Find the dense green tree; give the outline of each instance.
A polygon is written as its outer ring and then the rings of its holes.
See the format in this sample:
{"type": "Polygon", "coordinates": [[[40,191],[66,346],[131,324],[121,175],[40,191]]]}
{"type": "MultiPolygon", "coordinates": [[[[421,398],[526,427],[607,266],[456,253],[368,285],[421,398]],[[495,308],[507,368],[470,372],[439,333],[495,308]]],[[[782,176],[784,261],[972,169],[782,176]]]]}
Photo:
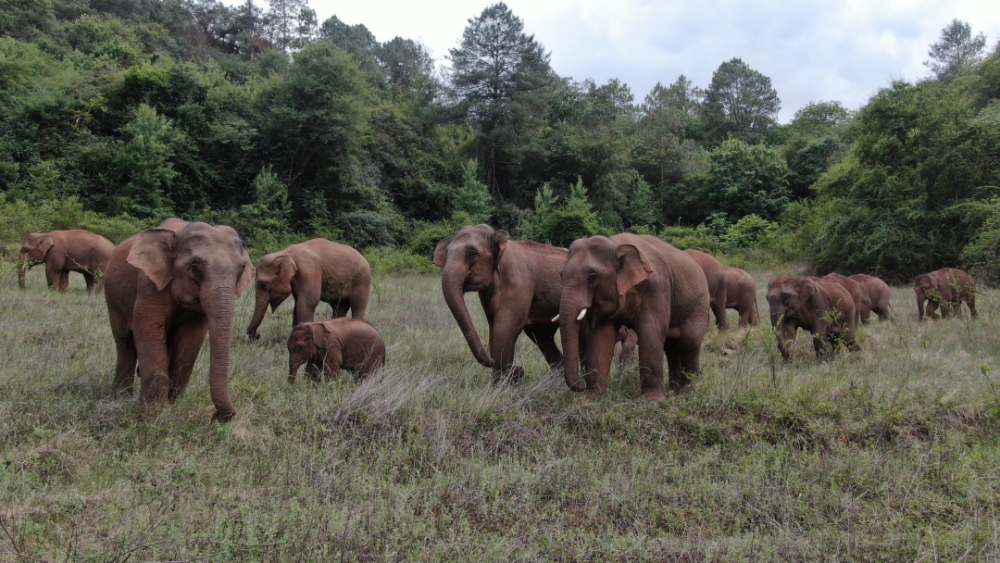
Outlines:
{"type": "Polygon", "coordinates": [[[791,123],[781,127],[784,139],[781,148],[789,169],[788,182],[792,200],[814,196],[811,187],[832,165],[841,160],[847,155],[851,138],[850,126],[853,121],[853,114],[838,102],[812,102],[803,108],[797,111],[791,123]]]}
{"type": "Polygon", "coordinates": [[[270,39],[276,47],[287,52],[299,50],[305,46],[316,33],[317,21],[316,13],[308,4],[308,0],[268,0],[269,8],[266,15],[270,39]]]}
{"type": "Polygon", "coordinates": [[[940,40],[930,46],[928,53],[931,59],[923,62],[938,80],[949,81],[955,78],[963,68],[966,68],[982,60],[982,54],[986,46],[986,35],[981,32],[973,36],[971,25],[967,22],[955,19],[942,30],[940,40]]]}
{"type": "Polygon", "coordinates": [[[726,221],[732,223],[745,216],[755,214],[767,220],[777,220],[789,202],[787,184],[787,165],[778,151],[761,144],[751,145],[737,139],[729,139],[707,154],[707,166],[694,177],[695,195],[702,203],[705,214],[716,213],[725,214],[726,221]]]}
{"type": "Polygon", "coordinates": [[[533,36],[525,33],[522,20],[514,15],[503,2],[486,7],[479,16],[468,20],[460,46],[449,51],[452,67],[452,84],[465,111],[475,124],[480,138],[480,153],[484,166],[485,181],[496,201],[514,197],[517,188],[516,171],[520,160],[518,150],[525,136],[540,123],[544,109],[538,93],[552,84],[553,79],[549,63],[549,55],[533,36]]]}
{"type": "Polygon", "coordinates": [[[702,112],[708,140],[715,145],[730,136],[752,144],[763,140],[765,132],[775,125],[777,115],[781,106],[777,93],[772,87],[770,78],[751,68],[738,57],[721,64],[713,74],[712,80],[705,92],[702,112]]]}

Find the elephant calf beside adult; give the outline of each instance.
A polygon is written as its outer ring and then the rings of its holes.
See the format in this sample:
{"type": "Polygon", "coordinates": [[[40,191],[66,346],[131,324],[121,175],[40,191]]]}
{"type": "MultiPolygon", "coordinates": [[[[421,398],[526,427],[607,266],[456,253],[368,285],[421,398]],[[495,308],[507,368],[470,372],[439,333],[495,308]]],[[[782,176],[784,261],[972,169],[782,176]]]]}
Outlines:
{"type": "Polygon", "coordinates": [[[645,400],[660,402],[666,399],[663,368],[664,354],[668,362],[670,387],[677,392],[689,382],[689,376],[699,374],[701,348],[709,318],[709,291],[704,272],[694,258],[658,238],[646,235],[619,234],[611,237],[598,236],[577,240],[570,246],[568,259],[561,272],[562,291],[559,319],[565,362],[564,372],[567,385],[574,391],[606,389],[617,334],[622,326],[634,329],[638,340],[640,391],[645,400]],[[581,379],[579,367],[579,345],[581,329],[586,326],[584,340],[587,348],[585,376],[581,379]]]}
{"type": "Polygon", "coordinates": [[[258,329],[270,304],[272,312],[292,294],[295,302],[292,328],[301,323],[314,321],[316,309],[321,301],[331,305],[333,318],[345,317],[350,310],[352,318],[363,320],[365,316],[370,294],[372,278],[369,264],[360,252],[349,246],[324,239],[319,238],[291,245],[281,251],[265,255],[257,265],[256,273],[255,294],[256,301],[254,313],[246,332],[253,339],[261,338],[258,329]]]}
{"type": "Polygon", "coordinates": [[[321,374],[325,374],[328,379],[339,380],[341,368],[353,371],[356,380],[361,380],[376,373],[385,365],[385,343],[380,333],[367,321],[344,318],[338,318],[321,322],[308,322],[297,325],[292,331],[287,341],[289,356],[289,371],[288,382],[293,384],[303,363],[307,364],[306,375],[315,382],[321,381],[321,374]]]}
{"type": "Polygon", "coordinates": [[[555,343],[555,333],[559,326],[553,319],[559,312],[561,289],[559,274],[568,257],[565,249],[525,240],[517,241],[509,239],[508,233],[485,224],[462,227],[455,235],[441,240],[436,247],[433,262],[443,268],[442,281],[443,296],[474,356],[481,365],[492,368],[494,380],[510,379],[516,381],[524,377],[524,368],[513,364],[516,340],[523,331],[539,348],[547,362],[554,368],[562,363],[563,356],[555,343]],[[485,348],[473,323],[464,299],[464,292],[477,291],[489,326],[489,354],[485,348]]]}
{"type": "Polygon", "coordinates": [[[26,288],[25,276],[28,269],[37,264],[45,262],[46,278],[49,289],[67,290],[69,273],[74,271],[82,274],[85,280],[88,293],[100,292],[103,286],[103,277],[112,253],[115,249],[115,244],[103,236],[84,230],[57,230],[44,233],[31,233],[23,240],[18,267],[18,283],[21,288],[26,288]]]}
{"type": "Polygon", "coordinates": [[[162,225],[169,227],[145,230],[124,241],[113,253],[108,265],[105,293],[111,328],[118,352],[114,388],[132,391],[137,366],[141,377],[140,415],[147,419],[164,400],[174,401],[188,384],[196,360],[207,333],[210,345],[209,387],[216,410],[214,420],[229,420],[237,413],[228,393],[228,376],[236,299],[253,277],[253,267],[243,241],[233,228],[198,222],[189,223],[175,219],[162,225]]]}
{"type": "Polygon", "coordinates": [[[740,268],[726,267],[725,272],[727,280],[726,308],[735,309],[739,315],[739,327],[758,324],[759,320],[757,305],[757,293],[755,281],[751,275],[740,268]]]}

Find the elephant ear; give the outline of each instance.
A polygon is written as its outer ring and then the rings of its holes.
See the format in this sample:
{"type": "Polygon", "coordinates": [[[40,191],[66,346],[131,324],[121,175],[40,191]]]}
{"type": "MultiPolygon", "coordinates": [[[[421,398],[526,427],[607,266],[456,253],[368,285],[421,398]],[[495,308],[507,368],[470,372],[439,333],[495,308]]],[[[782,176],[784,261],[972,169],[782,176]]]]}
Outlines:
{"type": "Polygon", "coordinates": [[[127,262],[141,271],[156,285],[157,289],[161,291],[172,281],[173,273],[172,267],[177,234],[171,230],[155,228],[146,230],[138,234],[127,258],[127,262]]]}
{"type": "Polygon", "coordinates": [[[454,235],[441,240],[437,245],[433,257],[433,263],[443,268],[445,266],[447,259],[447,250],[449,246],[454,238],[454,235]]]}
{"type": "Polygon", "coordinates": [[[509,239],[509,235],[507,231],[499,230],[493,234],[494,255],[495,259],[494,260],[495,268],[499,267],[500,260],[506,249],[509,239]]]}
{"type": "Polygon", "coordinates": [[[297,267],[293,259],[287,255],[281,255],[276,257],[273,263],[275,268],[275,272],[277,277],[286,281],[290,281],[297,271],[297,267]]]}
{"type": "Polygon", "coordinates": [[[51,236],[45,235],[40,237],[38,241],[38,247],[44,257],[49,252],[54,245],[54,241],[51,236]]]}
{"type": "Polygon", "coordinates": [[[325,348],[328,337],[330,334],[330,330],[328,326],[321,322],[313,322],[309,328],[310,340],[314,342],[318,348],[325,348]]]}
{"type": "Polygon", "coordinates": [[[629,290],[649,277],[653,270],[650,263],[643,253],[636,246],[629,244],[623,244],[618,246],[616,256],[618,264],[617,286],[619,295],[625,295],[629,290]]]}
{"type": "Polygon", "coordinates": [[[247,251],[244,242],[241,256],[246,260],[246,266],[240,276],[239,280],[237,281],[236,292],[237,297],[241,295],[244,290],[251,282],[255,274],[255,270],[251,259],[247,251]]]}
{"type": "Polygon", "coordinates": [[[805,303],[812,299],[812,298],[816,293],[817,289],[813,281],[807,278],[801,278],[799,281],[799,285],[800,299],[801,303],[805,303]]]}

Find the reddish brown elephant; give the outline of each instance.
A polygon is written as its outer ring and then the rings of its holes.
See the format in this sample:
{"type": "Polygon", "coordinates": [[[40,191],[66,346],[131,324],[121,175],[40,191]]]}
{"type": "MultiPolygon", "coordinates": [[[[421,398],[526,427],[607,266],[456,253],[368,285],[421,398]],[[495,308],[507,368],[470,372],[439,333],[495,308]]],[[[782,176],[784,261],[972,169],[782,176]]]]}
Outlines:
{"type": "Polygon", "coordinates": [[[255,311],[246,332],[253,339],[261,338],[258,329],[270,304],[272,312],[292,294],[295,302],[292,326],[314,320],[316,309],[321,301],[331,305],[333,318],[345,317],[349,311],[354,319],[364,319],[369,300],[372,278],[369,263],[359,252],[350,246],[319,238],[291,245],[281,251],[265,255],[256,266],[255,311]]]}
{"type": "Polygon", "coordinates": [[[721,262],[711,255],[695,249],[687,249],[683,251],[691,256],[703,270],[708,284],[710,299],[710,307],[716,320],[719,330],[726,330],[730,328],[726,312],[728,292],[727,288],[728,280],[726,273],[726,268],[721,262]]]}
{"type": "Polygon", "coordinates": [[[507,379],[518,381],[524,377],[524,368],[513,364],[516,340],[523,331],[535,344],[553,369],[562,363],[563,356],[555,342],[555,334],[559,326],[554,317],[558,315],[561,286],[558,275],[566,260],[567,253],[565,249],[525,240],[510,240],[507,232],[481,224],[474,226],[464,226],[453,236],[441,240],[436,247],[433,262],[443,268],[442,281],[443,296],[474,356],[481,365],[491,367],[495,382],[507,379]],[[464,292],[478,291],[489,328],[489,354],[485,348],[473,323],[464,298],[464,292]]]}
{"type": "Polygon", "coordinates": [[[253,276],[253,266],[242,239],[232,227],[174,220],[164,228],[148,229],[124,241],[113,253],[108,265],[105,292],[111,328],[118,351],[114,387],[132,392],[137,364],[141,378],[140,415],[148,419],[165,400],[174,401],[186,386],[207,333],[210,345],[209,387],[216,410],[214,420],[229,420],[237,413],[227,391],[235,302],[253,276]]]}
{"type": "Polygon", "coordinates": [[[778,349],[786,360],[790,358],[789,350],[795,342],[797,328],[803,328],[811,333],[817,358],[824,359],[837,350],[837,344],[842,343],[850,349],[858,350],[855,338],[857,316],[854,302],[847,290],[837,283],[826,278],[781,276],[771,280],[768,287],[767,296],[772,324],[778,332],[778,349]]]}
{"type": "MultiPolygon", "coordinates": [[[[891,293],[891,289],[885,281],[877,277],[864,274],[856,274],[849,277],[853,280],[861,285],[867,292],[871,306],[870,312],[875,312],[881,322],[890,319],[891,307],[890,301],[891,293]]],[[[869,321],[868,314],[861,319],[864,324],[869,321]]]]}
{"type": "Polygon", "coordinates": [[[757,298],[755,281],[750,274],[739,268],[727,267],[725,271],[727,282],[726,308],[736,310],[739,314],[739,327],[758,324],[759,320],[757,305],[757,298]]]}
{"type": "Polygon", "coordinates": [[[823,278],[837,283],[849,293],[855,305],[856,316],[855,325],[866,324],[870,316],[872,306],[867,289],[855,280],[837,273],[830,273],[823,278]]]}
{"type": "Polygon", "coordinates": [[[108,261],[115,248],[115,244],[100,235],[84,230],[57,230],[44,233],[31,233],[24,239],[20,252],[20,259],[18,267],[18,283],[21,288],[26,288],[25,275],[27,270],[37,264],[44,262],[46,269],[46,278],[49,289],[68,290],[69,273],[73,271],[81,273],[85,280],[88,293],[100,292],[103,286],[103,277],[106,271],[108,261]]]}
{"type": "Polygon", "coordinates": [[[946,318],[953,306],[957,311],[963,300],[968,304],[972,318],[977,316],[975,301],[976,289],[974,280],[971,275],[961,269],[946,268],[916,276],[913,283],[918,309],[918,320],[922,320],[925,311],[924,304],[926,300],[926,313],[929,318],[937,318],[936,308],[941,307],[941,318],[946,318]]]}
{"type": "Polygon", "coordinates": [[[617,334],[622,326],[633,329],[637,335],[641,394],[647,400],[657,402],[665,400],[663,362],[666,355],[670,387],[678,392],[688,383],[690,376],[699,374],[701,346],[709,320],[709,294],[704,272],[690,255],[655,237],[646,235],[620,234],[609,237],[598,236],[576,240],[570,247],[567,261],[561,272],[562,291],[559,319],[565,361],[564,374],[568,386],[575,391],[606,389],[617,334]],[[579,342],[582,325],[586,327],[584,338],[587,350],[585,375],[581,379],[579,365],[579,342]]]}
{"type": "Polygon", "coordinates": [[[324,372],[328,379],[339,380],[341,368],[353,371],[356,380],[360,380],[375,373],[385,365],[385,343],[380,333],[370,324],[363,320],[344,318],[338,318],[328,321],[302,323],[293,328],[287,342],[289,354],[289,370],[288,383],[294,383],[298,372],[303,363],[307,364],[306,373],[309,378],[318,382],[324,372]]]}

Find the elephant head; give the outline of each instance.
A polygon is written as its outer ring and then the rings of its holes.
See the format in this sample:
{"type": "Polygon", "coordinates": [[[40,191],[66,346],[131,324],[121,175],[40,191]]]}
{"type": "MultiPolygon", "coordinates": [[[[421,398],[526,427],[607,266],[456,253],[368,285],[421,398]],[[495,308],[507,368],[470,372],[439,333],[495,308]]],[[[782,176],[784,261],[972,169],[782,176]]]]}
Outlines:
{"type": "MultiPolygon", "coordinates": [[[[939,285],[938,281],[932,274],[919,274],[914,280],[913,286],[915,292],[918,309],[918,319],[922,319],[924,312],[924,302],[929,301],[940,304],[948,300],[942,293],[948,292],[950,288],[946,287],[942,289],[939,285]]],[[[927,314],[932,318],[938,315],[931,310],[927,310],[927,314]]]]}
{"type": "MultiPolygon", "coordinates": [[[[229,419],[236,413],[228,394],[228,379],[235,301],[253,277],[253,267],[243,241],[235,230],[227,226],[213,226],[195,221],[179,232],[166,229],[150,229],[138,234],[127,257],[127,262],[142,272],[151,284],[140,283],[135,304],[136,315],[150,319],[176,318],[176,308],[203,313],[207,322],[210,346],[210,393],[217,410],[216,419],[229,419]]],[[[137,331],[136,338],[142,338],[142,331],[137,331]]]]}
{"type": "MultiPolygon", "coordinates": [[[[288,379],[289,383],[294,383],[298,372],[302,365],[320,355],[323,346],[329,335],[329,328],[322,323],[315,322],[301,324],[294,327],[287,341],[287,346],[289,354],[289,374],[288,379]]],[[[310,373],[310,377],[318,378],[318,373],[310,373]]]]}
{"type": "Polygon", "coordinates": [[[576,392],[586,390],[586,384],[579,376],[579,335],[581,322],[589,322],[592,328],[600,321],[611,320],[621,314],[627,303],[626,296],[631,289],[649,277],[653,270],[649,260],[637,247],[631,244],[617,244],[607,237],[597,236],[577,240],[570,246],[568,259],[561,272],[562,290],[560,305],[559,321],[564,359],[564,375],[567,385],[576,392]]]}
{"type": "Polygon", "coordinates": [[[494,359],[489,356],[473,323],[464,298],[464,292],[487,290],[495,283],[497,266],[509,240],[507,231],[497,230],[484,224],[474,226],[464,226],[456,235],[441,240],[436,247],[433,259],[434,263],[443,268],[442,289],[445,300],[478,362],[485,367],[493,367],[494,359]]]}
{"type": "Polygon", "coordinates": [[[20,258],[18,268],[18,281],[19,287],[24,288],[26,287],[25,277],[26,271],[34,265],[44,261],[48,253],[56,243],[50,235],[43,233],[31,233],[24,240],[20,252],[20,258]]]}
{"type": "Polygon", "coordinates": [[[260,334],[256,330],[263,320],[269,304],[273,313],[292,293],[292,284],[298,270],[293,257],[280,252],[265,255],[258,264],[256,271],[255,300],[255,311],[248,329],[248,335],[253,338],[259,338],[260,334]]]}
{"type": "Polygon", "coordinates": [[[815,284],[808,278],[797,278],[789,276],[780,276],[770,282],[767,293],[772,325],[777,326],[781,319],[792,320],[800,320],[807,311],[806,305],[816,292],[815,284]]]}

